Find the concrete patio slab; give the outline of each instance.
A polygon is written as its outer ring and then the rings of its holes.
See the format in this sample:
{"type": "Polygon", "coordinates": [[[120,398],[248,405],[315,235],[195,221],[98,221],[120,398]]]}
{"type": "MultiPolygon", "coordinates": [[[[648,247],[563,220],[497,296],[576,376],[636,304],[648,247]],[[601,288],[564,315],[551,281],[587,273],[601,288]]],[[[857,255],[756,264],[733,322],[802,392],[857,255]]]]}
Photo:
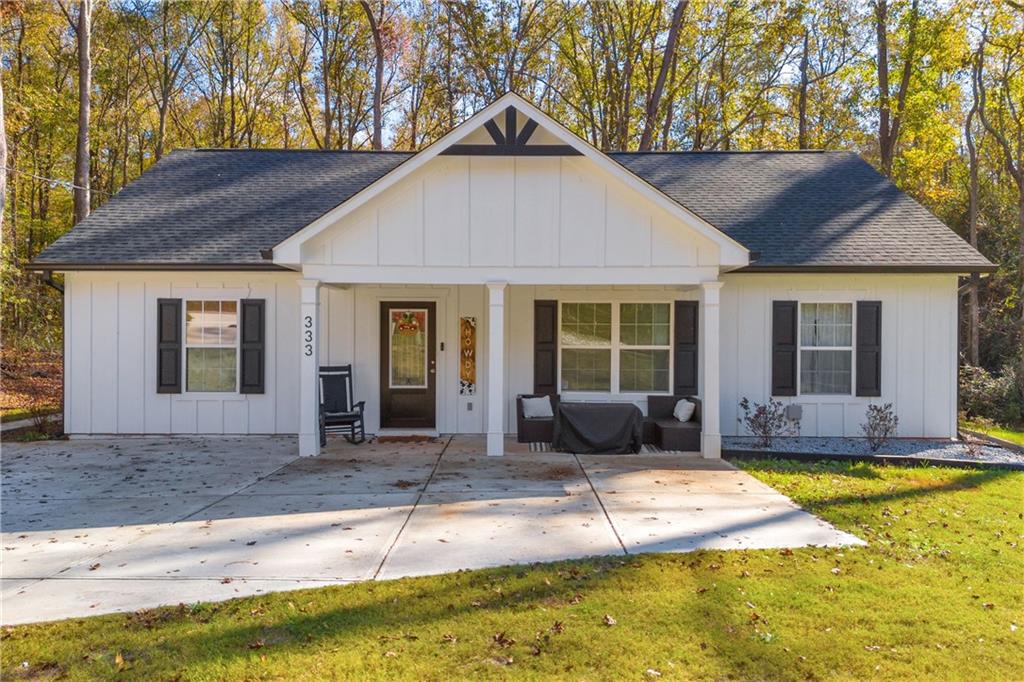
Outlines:
{"type": "Polygon", "coordinates": [[[532,453],[512,442],[505,458],[487,458],[483,437],[443,437],[415,443],[369,443],[356,447],[335,439],[319,458],[296,458],[294,438],[251,438],[90,440],[35,444],[5,444],[2,466],[2,616],[3,623],[16,623],[234,597],[270,591],[524,563],[639,552],[860,543],[797,507],[784,496],[725,462],[678,455],[580,456],[563,453],[532,453]]]}
{"type": "Polygon", "coordinates": [[[363,454],[344,456],[333,453],[329,456],[299,459],[245,488],[244,494],[281,495],[308,495],[382,492],[419,491],[423,489],[441,453],[404,454],[387,452],[379,455],[363,454]]]}
{"type": "Polygon", "coordinates": [[[745,549],[862,544],[860,540],[836,529],[798,507],[779,494],[733,494],[695,495],[687,493],[664,492],[654,495],[644,492],[622,492],[614,495],[602,495],[602,501],[623,544],[630,553],[692,551],[698,549],[745,549]]]}
{"type": "Polygon", "coordinates": [[[460,570],[624,553],[593,492],[541,494],[533,490],[517,492],[429,493],[424,496],[388,557],[378,578],[383,579],[444,573],[460,570]]]}
{"type": "Polygon", "coordinates": [[[186,495],[226,495],[262,478],[295,459],[291,439],[248,437],[241,438],[212,437],[208,439],[196,438],[152,439],[148,438],[86,439],[67,441],[49,441],[27,444],[5,444],[0,491],[4,497],[21,495],[51,498],[142,497],[152,496],[175,497],[186,495]],[[231,451],[232,457],[217,456],[231,451]]]}
{"type": "Polygon", "coordinates": [[[498,492],[521,491],[534,491],[550,493],[578,493],[591,490],[584,473],[573,455],[560,453],[508,454],[502,457],[489,457],[477,450],[473,452],[446,452],[438,465],[429,485],[429,492],[468,492],[491,491],[498,492]]]}
{"type": "Polygon", "coordinates": [[[99,566],[80,563],[61,574],[66,578],[158,578],[162,577],[213,578],[366,580],[373,577],[408,516],[416,496],[408,493],[372,495],[236,495],[216,503],[182,522],[155,526],[131,544],[112,550],[98,559],[99,566]]]}
{"type": "Polygon", "coordinates": [[[119,612],[128,612],[161,606],[225,600],[268,593],[349,584],[349,581],[331,580],[266,580],[238,579],[225,582],[219,579],[156,579],[152,580],[92,579],[53,579],[24,585],[8,600],[8,583],[17,581],[2,580],[4,596],[3,619],[4,624],[25,623],[119,612]]]}

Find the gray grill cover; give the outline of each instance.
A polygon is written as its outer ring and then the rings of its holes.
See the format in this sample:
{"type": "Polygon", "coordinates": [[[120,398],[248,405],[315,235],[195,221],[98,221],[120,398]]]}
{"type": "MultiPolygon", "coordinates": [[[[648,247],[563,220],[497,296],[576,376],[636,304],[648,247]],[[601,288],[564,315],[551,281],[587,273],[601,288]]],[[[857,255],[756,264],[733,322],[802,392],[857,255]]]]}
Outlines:
{"type": "Polygon", "coordinates": [[[632,404],[624,403],[583,403],[561,402],[555,415],[553,449],[581,454],[608,453],[638,453],[642,445],[642,429],[643,417],[639,408],[632,404]]]}

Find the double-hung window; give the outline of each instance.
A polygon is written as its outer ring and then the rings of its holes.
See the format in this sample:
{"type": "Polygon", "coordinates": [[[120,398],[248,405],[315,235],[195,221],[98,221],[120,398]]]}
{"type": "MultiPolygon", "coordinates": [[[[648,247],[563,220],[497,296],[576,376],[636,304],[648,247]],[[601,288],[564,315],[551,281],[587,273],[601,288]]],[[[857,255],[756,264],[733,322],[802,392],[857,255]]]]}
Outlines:
{"type": "Polygon", "coordinates": [[[612,305],[608,303],[562,303],[561,308],[561,329],[560,333],[562,389],[569,391],[611,391],[612,331],[612,305]]]}
{"type": "Polygon", "coordinates": [[[560,347],[561,387],[562,391],[643,393],[668,392],[670,387],[671,329],[671,303],[577,303],[565,302],[560,304],[560,347]]]}
{"type": "Polygon", "coordinates": [[[619,392],[664,392],[669,390],[670,352],[671,333],[670,328],[670,305],[666,303],[621,303],[619,309],[619,392]]]}
{"type": "Polygon", "coordinates": [[[238,303],[234,300],[187,300],[185,307],[185,368],[187,392],[215,392],[228,393],[237,391],[238,359],[238,303]]]}
{"type": "Polygon", "coordinates": [[[800,394],[813,394],[850,395],[852,390],[853,358],[853,330],[854,324],[852,303],[803,303],[800,307],[800,394]]]}

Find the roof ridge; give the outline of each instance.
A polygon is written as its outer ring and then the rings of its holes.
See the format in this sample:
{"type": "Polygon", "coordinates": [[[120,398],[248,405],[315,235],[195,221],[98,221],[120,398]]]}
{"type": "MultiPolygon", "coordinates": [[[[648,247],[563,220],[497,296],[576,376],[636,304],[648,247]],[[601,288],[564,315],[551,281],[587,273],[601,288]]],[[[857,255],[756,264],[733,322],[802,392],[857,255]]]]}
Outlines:
{"type": "Polygon", "coordinates": [[[853,150],[837,150],[815,149],[789,150],[777,150],[760,149],[756,150],[655,150],[647,151],[633,150],[604,152],[611,155],[718,155],[735,154],[739,155],[748,154],[860,154],[853,150]]]}
{"type": "Polygon", "coordinates": [[[175,149],[171,153],[175,151],[208,152],[273,152],[306,153],[337,154],[414,154],[418,152],[411,150],[346,150],[332,149],[328,150],[307,148],[238,148],[196,147],[190,148],[184,147],[175,149]]]}

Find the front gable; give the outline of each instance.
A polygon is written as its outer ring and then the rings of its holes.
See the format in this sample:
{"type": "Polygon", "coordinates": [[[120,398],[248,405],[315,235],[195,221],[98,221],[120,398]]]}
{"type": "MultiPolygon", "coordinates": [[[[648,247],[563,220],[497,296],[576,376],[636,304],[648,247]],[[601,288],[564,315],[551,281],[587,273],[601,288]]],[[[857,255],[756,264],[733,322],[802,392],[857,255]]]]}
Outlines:
{"type": "Polygon", "coordinates": [[[596,270],[619,269],[610,279],[631,283],[687,283],[716,277],[719,272],[747,265],[750,256],[746,249],[560,126],[516,95],[507,95],[451,133],[275,248],[274,261],[326,279],[349,282],[394,281],[480,282],[481,278],[523,283],[593,281],[596,270]]]}

